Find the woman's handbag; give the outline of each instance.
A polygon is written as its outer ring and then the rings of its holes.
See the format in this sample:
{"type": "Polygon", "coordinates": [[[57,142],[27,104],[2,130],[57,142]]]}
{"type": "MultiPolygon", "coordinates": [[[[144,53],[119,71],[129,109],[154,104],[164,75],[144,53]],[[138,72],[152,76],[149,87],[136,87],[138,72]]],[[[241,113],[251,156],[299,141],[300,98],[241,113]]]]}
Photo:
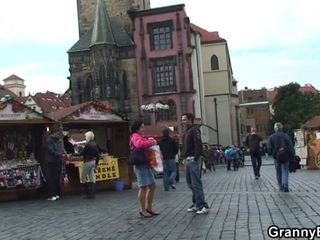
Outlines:
{"type": "Polygon", "coordinates": [[[147,161],[146,155],[145,154],[144,149],[140,149],[134,148],[130,150],[130,152],[128,160],[128,164],[131,165],[141,165],[146,163],[147,161]]]}

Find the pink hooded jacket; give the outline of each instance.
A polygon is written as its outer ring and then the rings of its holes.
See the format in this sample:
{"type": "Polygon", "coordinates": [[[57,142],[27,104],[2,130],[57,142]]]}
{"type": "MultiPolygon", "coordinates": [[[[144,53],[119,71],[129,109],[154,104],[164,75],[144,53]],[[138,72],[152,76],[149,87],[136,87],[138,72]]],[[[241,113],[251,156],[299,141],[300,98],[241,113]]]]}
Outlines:
{"type": "Polygon", "coordinates": [[[147,149],[152,146],[156,144],[156,140],[152,139],[148,139],[140,134],[138,133],[133,133],[131,136],[130,142],[130,146],[132,146],[138,149],[147,149]]]}

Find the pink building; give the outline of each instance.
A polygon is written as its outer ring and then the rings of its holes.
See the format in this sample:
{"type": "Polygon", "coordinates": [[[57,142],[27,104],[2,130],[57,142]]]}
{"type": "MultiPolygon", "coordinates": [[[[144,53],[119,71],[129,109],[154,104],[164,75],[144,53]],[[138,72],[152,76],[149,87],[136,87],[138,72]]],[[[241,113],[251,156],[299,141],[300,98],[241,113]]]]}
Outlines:
{"type": "Polygon", "coordinates": [[[132,20],[133,26],[134,41],[136,46],[136,55],[138,104],[140,105],[140,116],[144,116],[148,135],[159,136],[165,127],[174,127],[177,134],[181,132],[181,113],[188,112],[194,113],[194,104],[193,99],[194,89],[192,81],[192,75],[191,58],[192,48],[190,42],[190,23],[185,11],[185,4],[176,5],[139,11],[132,11],[129,13],[132,20]],[[170,106],[168,110],[146,111],[141,109],[141,106],[148,106],[152,108],[155,103],[159,103],[170,106]]]}

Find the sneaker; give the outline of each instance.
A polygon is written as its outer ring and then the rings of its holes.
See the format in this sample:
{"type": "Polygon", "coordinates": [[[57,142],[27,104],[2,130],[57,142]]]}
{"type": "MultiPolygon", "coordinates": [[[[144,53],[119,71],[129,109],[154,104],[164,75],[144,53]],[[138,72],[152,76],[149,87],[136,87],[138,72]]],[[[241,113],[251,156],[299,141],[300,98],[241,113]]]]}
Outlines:
{"type": "Polygon", "coordinates": [[[283,190],[283,192],[289,192],[289,191],[288,187],[284,187],[283,190]]]}
{"type": "Polygon", "coordinates": [[[52,201],[56,201],[58,199],[54,196],[52,197],[47,199],[47,200],[52,201]]]}
{"type": "Polygon", "coordinates": [[[189,212],[195,212],[199,209],[194,205],[191,205],[187,210],[189,212]]]}
{"type": "Polygon", "coordinates": [[[59,197],[61,196],[57,195],[55,196],[56,200],[59,200],[61,198],[59,197]]]}
{"type": "Polygon", "coordinates": [[[176,188],[174,184],[171,184],[170,187],[175,190],[176,188]]]}
{"type": "Polygon", "coordinates": [[[208,208],[204,207],[203,207],[197,211],[196,214],[199,215],[208,213],[208,208]]]}

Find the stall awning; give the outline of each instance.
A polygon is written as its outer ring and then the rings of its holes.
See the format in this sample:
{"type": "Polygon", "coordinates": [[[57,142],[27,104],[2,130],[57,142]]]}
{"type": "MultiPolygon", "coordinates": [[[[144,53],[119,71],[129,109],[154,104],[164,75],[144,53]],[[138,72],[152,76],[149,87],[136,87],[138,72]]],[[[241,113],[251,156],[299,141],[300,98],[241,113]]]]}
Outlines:
{"type": "Polygon", "coordinates": [[[39,112],[29,107],[22,104],[18,101],[12,98],[7,98],[3,101],[0,101],[0,124],[17,123],[26,123],[30,124],[45,123],[51,123],[55,122],[54,120],[39,112]]]}
{"type": "Polygon", "coordinates": [[[80,104],[71,106],[67,108],[62,109],[52,113],[50,116],[53,119],[57,121],[67,122],[82,121],[87,121],[110,122],[125,122],[120,116],[113,112],[111,106],[107,104],[100,102],[87,102],[80,104]]]}

